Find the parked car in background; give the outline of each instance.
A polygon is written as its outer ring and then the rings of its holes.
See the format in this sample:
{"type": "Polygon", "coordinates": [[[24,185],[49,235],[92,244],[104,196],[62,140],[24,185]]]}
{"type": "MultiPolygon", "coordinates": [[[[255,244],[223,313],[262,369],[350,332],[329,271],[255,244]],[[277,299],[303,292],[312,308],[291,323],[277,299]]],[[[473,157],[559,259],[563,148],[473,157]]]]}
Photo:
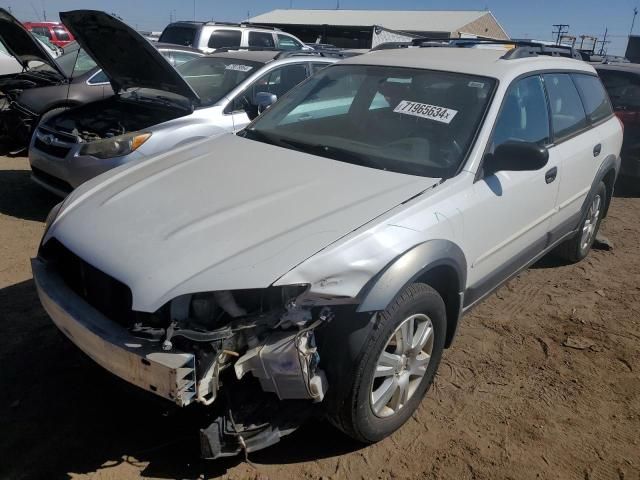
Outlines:
{"type": "MultiPolygon", "coordinates": [[[[14,128],[13,148],[26,147],[33,131],[39,123],[54,115],[70,108],[112,96],[114,92],[106,76],[91,57],[75,41],[65,46],[65,52],[54,61],[60,75],[55,82],[35,83],[29,84],[22,81],[22,76],[18,76],[17,83],[10,78],[6,79],[1,88],[5,96],[6,104],[2,114],[6,123],[14,128]]],[[[174,68],[194,58],[202,57],[204,53],[192,48],[169,44],[154,43],[154,45],[165,57],[174,68]]],[[[33,72],[38,72],[50,66],[33,68],[33,72]]]]}
{"type": "Polygon", "coordinates": [[[32,272],[42,304],[60,330],[95,361],[128,382],[180,406],[216,404],[209,411],[211,424],[200,431],[202,455],[213,459],[270,446],[314,413],[325,414],[334,425],[359,442],[372,443],[387,437],[411,418],[435,377],[444,349],[452,344],[462,315],[510,278],[552,250],[569,262],[582,261],[588,254],[610,202],[618,170],[622,131],[595,70],[588,63],[554,55],[549,49],[526,44],[509,50],[418,47],[376,51],[329,66],[296,88],[239,133],[193,143],[88,181],[51,212],[32,272]]]}
{"type": "Polygon", "coordinates": [[[249,24],[240,24],[213,22],[180,21],[169,24],[163,31],[159,38],[160,42],[179,44],[194,47],[206,52],[211,52],[221,48],[269,48],[281,50],[313,50],[294,36],[277,29],[249,24]]]}
{"type": "Polygon", "coordinates": [[[632,63],[609,64],[597,65],[595,67],[608,93],[617,116],[624,123],[624,140],[622,150],[622,175],[640,178],[640,65],[632,63]]]}
{"type": "Polygon", "coordinates": [[[216,53],[182,64],[175,69],[149,42],[121,21],[103,12],[77,11],[61,13],[62,19],[83,47],[103,69],[104,74],[118,94],[114,97],[75,108],[51,117],[36,129],[29,148],[29,157],[35,182],[63,197],[83,182],[116,166],[163,152],[185,143],[227,132],[236,132],[245,127],[259,112],[313,73],[338,60],[311,52],[247,51],[229,51],[216,53]],[[103,42],[102,32],[117,32],[112,42],[103,42]]]}
{"type": "Polygon", "coordinates": [[[73,36],[61,22],[25,22],[24,25],[26,29],[34,33],[46,37],[53,44],[61,48],[63,48],[74,40],[73,36]]]}
{"type": "Polygon", "coordinates": [[[22,91],[40,86],[46,86],[57,85],[66,81],[66,76],[45,45],[38,41],[31,32],[27,31],[21,23],[6,10],[0,8],[0,39],[5,50],[20,64],[21,68],[19,72],[10,72],[0,77],[0,139],[2,143],[12,142],[18,145],[26,145],[30,131],[15,115],[13,108],[13,103],[15,99],[22,91]]]}
{"type": "Polygon", "coordinates": [[[41,43],[45,48],[47,52],[54,58],[58,58],[64,51],[63,47],[59,47],[49,41],[47,37],[31,32],[35,39],[41,43]]]}

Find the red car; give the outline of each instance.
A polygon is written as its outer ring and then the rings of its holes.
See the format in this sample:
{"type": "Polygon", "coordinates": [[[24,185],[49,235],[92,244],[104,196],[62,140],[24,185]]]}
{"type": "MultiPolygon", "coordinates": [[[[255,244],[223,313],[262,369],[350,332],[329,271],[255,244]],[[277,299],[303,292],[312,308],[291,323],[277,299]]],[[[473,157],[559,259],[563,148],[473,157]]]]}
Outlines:
{"type": "Polygon", "coordinates": [[[61,22],[25,22],[24,25],[26,29],[35,33],[46,37],[55,45],[61,48],[63,48],[74,40],[73,36],[61,22]]]}

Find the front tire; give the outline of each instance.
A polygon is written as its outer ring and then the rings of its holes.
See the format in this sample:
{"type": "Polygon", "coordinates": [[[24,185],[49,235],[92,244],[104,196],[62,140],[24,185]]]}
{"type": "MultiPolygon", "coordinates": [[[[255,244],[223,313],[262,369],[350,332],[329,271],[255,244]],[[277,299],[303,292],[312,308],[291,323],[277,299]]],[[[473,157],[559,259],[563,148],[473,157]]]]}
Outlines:
{"type": "Polygon", "coordinates": [[[588,198],[586,210],[583,215],[577,234],[563,243],[557,248],[555,253],[565,260],[571,263],[576,263],[584,259],[588,254],[594,242],[600,226],[604,213],[607,201],[607,190],[604,183],[600,182],[594,193],[588,198]]]}
{"type": "Polygon", "coordinates": [[[356,440],[366,443],[372,443],[387,437],[404,424],[417,408],[432,382],[438,367],[444,347],[446,330],[446,316],[444,302],[438,293],[428,285],[419,283],[408,286],[385,311],[377,314],[376,326],[365,340],[353,365],[343,366],[354,372],[350,382],[337,386],[333,394],[340,398],[335,404],[341,406],[335,411],[329,412],[329,418],[339,429],[356,440]]]}

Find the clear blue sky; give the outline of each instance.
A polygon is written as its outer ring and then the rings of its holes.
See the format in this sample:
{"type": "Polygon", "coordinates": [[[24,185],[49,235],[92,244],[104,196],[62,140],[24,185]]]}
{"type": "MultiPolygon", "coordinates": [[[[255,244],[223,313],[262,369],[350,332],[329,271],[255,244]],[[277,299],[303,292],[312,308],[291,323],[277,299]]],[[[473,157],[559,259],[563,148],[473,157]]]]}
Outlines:
{"type": "MultiPolygon", "coordinates": [[[[570,33],[577,36],[583,34],[593,35],[602,38],[606,27],[612,42],[609,46],[609,54],[620,54],[624,52],[635,5],[640,8],[640,0],[536,0],[524,2],[516,0],[422,0],[340,0],[340,9],[444,10],[491,10],[512,37],[527,37],[539,39],[551,39],[552,24],[571,24],[570,33]]],[[[193,19],[193,0],[18,0],[0,1],[1,7],[10,7],[15,16],[24,21],[41,19],[45,10],[48,20],[57,19],[57,12],[83,8],[115,12],[133,26],[147,30],[160,30],[168,23],[171,11],[178,19],[193,19]]],[[[247,14],[256,15],[277,8],[322,8],[336,8],[337,0],[236,0],[232,1],[210,0],[195,0],[197,19],[215,19],[221,21],[235,21],[247,19],[247,14]]],[[[633,32],[640,35],[640,15],[633,32]]]]}

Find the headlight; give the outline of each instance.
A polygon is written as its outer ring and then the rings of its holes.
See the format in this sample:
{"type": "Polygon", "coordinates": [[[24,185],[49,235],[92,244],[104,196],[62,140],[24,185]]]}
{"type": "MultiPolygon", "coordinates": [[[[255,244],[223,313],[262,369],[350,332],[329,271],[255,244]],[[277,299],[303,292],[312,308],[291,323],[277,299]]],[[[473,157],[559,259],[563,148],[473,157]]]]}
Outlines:
{"type": "Polygon", "coordinates": [[[151,137],[151,133],[130,133],[110,138],[89,143],[82,146],[78,155],[88,155],[104,159],[127,155],[138,149],[142,145],[151,137]]]}

